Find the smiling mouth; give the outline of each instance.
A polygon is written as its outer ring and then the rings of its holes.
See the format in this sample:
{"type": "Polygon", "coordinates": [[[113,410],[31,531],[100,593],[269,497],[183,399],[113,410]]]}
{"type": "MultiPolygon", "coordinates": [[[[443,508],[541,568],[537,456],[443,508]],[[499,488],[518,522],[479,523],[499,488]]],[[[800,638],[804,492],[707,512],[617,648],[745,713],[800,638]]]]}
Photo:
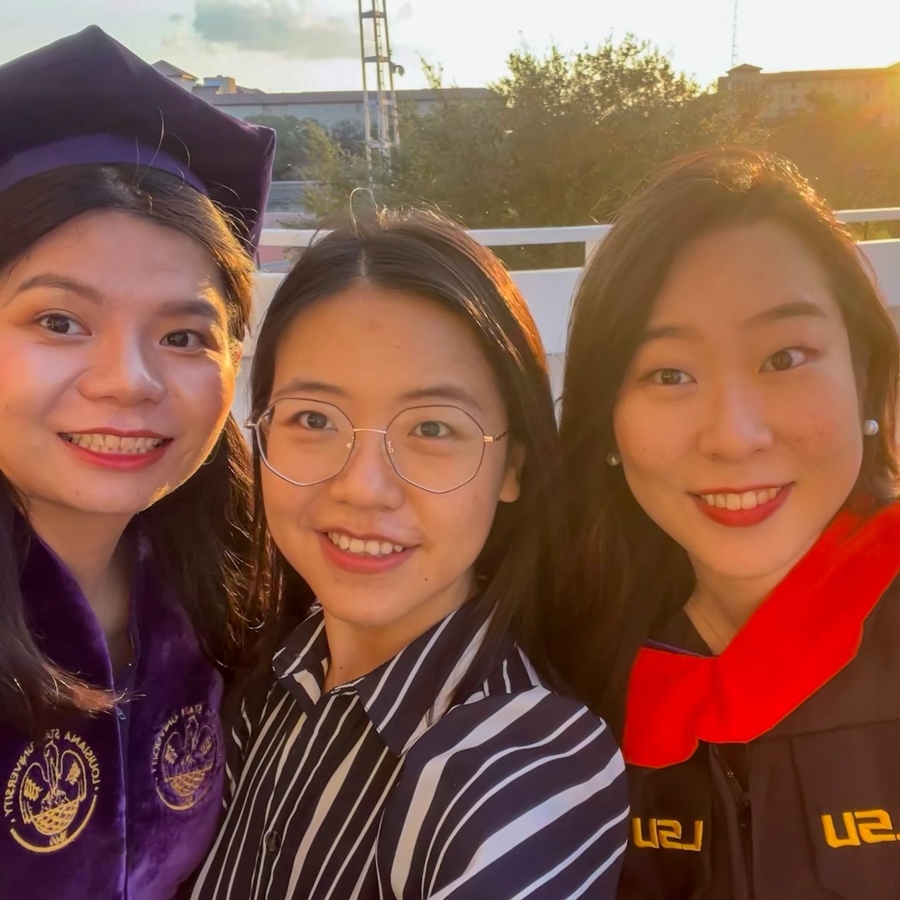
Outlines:
{"type": "Polygon", "coordinates": [[[770,503],[781,493],[785,486],[780,486],[748,491],[739,493],[713,493],[694,495],[709,506],[731,511],[751,510],[770,503]]]}
{"type": "Polygon", "coordinates": [[[114,455],[127,455],[136,456],[149,453],[163,445],[170,442],[171,438],[159,438],[140,436],[122,436],[105,433],[60,433],[63,439],[77,446],[95,453],[114,455]]]}
{"type": "Polygon", "coordinates": [[[380,540],[363,540],[338,532],[327,532],[326,535],[333,545],[344,551],[358,556],[380,558],[403,552],[409,548],[402,545],[380,540]]]}

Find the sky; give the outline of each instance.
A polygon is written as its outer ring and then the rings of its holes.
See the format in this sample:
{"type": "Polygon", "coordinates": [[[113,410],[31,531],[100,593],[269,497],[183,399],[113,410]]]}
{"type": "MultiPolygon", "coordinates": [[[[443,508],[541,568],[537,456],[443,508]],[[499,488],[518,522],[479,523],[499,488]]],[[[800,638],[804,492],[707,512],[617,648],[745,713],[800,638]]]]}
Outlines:
{"type": "MultiPolygon", "coordinates": [[[[357,0],[26,0],[0,0],[0,63],[94,23],[98,25],[150,63],[162,58],[197,76],[231,75],[242,85],[269,91],[339,90],[361,87],[357,0]]],[[[407,70],[395,85],[400,89],[424,86],[420,59],[442,67],[446,84],[481,87],[503,76],[509,52],[524,47],[541,54],[554,44],[569,52],[632,33],[669,55],[676,67],[708,85],[731,66],[734,0],[439,0],[387,0],[394,60],[407,70]]],[[[739,0],[736,61],[754,64],[767,71],[879,66],[900,62],[900,0],[739,0]]]]}

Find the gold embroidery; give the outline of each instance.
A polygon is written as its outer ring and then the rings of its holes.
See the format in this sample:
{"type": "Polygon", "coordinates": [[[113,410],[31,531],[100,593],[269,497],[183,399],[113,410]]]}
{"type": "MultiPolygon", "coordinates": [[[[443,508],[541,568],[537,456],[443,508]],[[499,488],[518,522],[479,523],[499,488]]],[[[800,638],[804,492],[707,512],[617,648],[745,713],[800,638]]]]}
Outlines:
{"type": "Polygon", "coordinates": [[[694,833],[692,842],[682,841],[683,827],[681,823],[675,820],[661,819],[652,818],[648,820],[648,827],[645,837],[642,820],[635,817],[632,821],[633,840],[636,847],[642,848],[665,849],[699,852],[702,846],[703,832],[703,820],[694,821],[694,833]]]}
{"type": "Polygon", "coordinates": [[[70,844],[79,836],[89,822],[95,808],[100,781],[100,770],[94,753],[82,738],[70,731],[51,729],[43,741],[29,744],[22,752],[7,782],[3,798],[3,811],[11,836],[23,847],[37,853],[53,852],[70,844]]]}
{"type": "Polygon", "coordinates": [[[830,815],[822,815],[821,819],[826,843],[833,848],[852,846],[859,846],[863,843],[870,844],[886,842],[896,842],[899,836],[895,833],[890,814],[884,810],[865,810],[863,811],[844,811],[841,816],[845,837],[838,836],[834,818],[830,815]]]}
{"type": "Polygon", "coordinates": [[[190,809],[205,798],[214,785],[220,750],[220,742],[216,714],[203,704],[196,704],[182,709],[170,717],[157,734],[152,751],[152,765],[158,796],[168,808],[178,811],[190,809]]]}

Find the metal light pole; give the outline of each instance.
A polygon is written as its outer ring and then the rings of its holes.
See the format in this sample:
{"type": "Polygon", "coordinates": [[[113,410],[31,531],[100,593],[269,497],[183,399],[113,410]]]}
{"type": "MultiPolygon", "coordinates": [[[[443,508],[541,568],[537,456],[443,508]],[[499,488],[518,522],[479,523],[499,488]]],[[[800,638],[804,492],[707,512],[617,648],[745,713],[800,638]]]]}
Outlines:
{"type": "Polygon", "coordinates": [[[362,73],[365,140],[367,164],[371,186],[373,151],[381,154],[390,164],[391,150],[399,146],[399,123],[393,74],[404,75],[402,67],[394,64],[391,55],[386,0],[358,0],[362,73]],[[370,91],[371,84],[375,89],[370,91]]]}

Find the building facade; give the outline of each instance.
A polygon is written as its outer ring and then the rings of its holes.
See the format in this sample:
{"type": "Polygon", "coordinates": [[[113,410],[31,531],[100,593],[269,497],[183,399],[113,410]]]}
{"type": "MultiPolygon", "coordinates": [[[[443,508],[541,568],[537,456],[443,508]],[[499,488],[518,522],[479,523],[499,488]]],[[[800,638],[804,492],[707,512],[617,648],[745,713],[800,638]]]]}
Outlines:
{"type": "MultiPolygon", "coordinates": [[[[175,83],[238,119],[247,120],[261,116],[292,117],[299,119],[313,119],[326,129],[349,123],[362,127],[364,122],[363,91],[302,92],[294,93],[269,93],[238,85],[233,78],[222,76],[201,79],[163,60],[153,64],[155,69],[175,83]]],[[[487,88],[452,88],[433,90],[397,90],[396,95],[398,104],[412,104],[417,113],[426,114],[440,104],[465,100],[498,100],[497,95],[487,88]]],[[[370,102],[374,100],[374,95],[370,93],[370,102]]]]}
{"type": "Polygon", "coordinates": [[[767,73],[758,67],[746,64],[735,67],[718,80],[718,91],[745,91],[764,92],[766,98],[763,114],[765,118],[775,119],[809,108],[818,98],[831,100],[839,105],[865,110],[884,124],[900,124],[900,62],[884,68],[795,71],[767,73]]]}

